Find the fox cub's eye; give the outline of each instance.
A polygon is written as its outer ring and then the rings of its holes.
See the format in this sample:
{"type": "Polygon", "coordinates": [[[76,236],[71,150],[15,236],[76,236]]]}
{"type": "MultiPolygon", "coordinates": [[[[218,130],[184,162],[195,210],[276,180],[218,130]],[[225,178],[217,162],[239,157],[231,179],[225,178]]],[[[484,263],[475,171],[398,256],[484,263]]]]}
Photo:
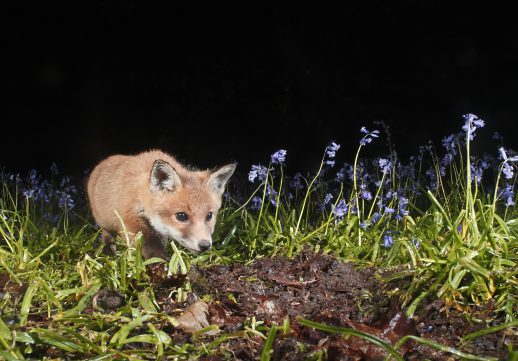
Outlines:
{"type": "Polygon", "coordinates": [[[209,221],[212,219],[213,215],[213,213],[211,212],[209,212],[206,217],[206,220],[209,221]]]}
{"type": "Polygon", "coordinates": [[[188,221],[188,215],[186,213],[182,212],[179,212],[175,214],[177,220],[181,222],[185,222],[188,221]]]}

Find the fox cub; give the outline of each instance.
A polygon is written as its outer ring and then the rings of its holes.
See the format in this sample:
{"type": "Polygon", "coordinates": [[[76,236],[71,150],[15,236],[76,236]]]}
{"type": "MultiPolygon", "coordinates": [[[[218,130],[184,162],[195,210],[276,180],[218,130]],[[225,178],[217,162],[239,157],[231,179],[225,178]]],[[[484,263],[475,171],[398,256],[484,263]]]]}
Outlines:
{"type": "Polygon", "coordinates": [[[123,226],[115,212],[119,214],[128,232],[133,235],[140,231],[143,235],[142,253],[145,258],[156,257],[166,258],[165,249],[166,241],[171,237],[188,249],[197,252],[205,251],[211,248],[213,232],[217,214],[222,202],[222,196],[226,184],[236,168],[236,164],[227,164],[212,171],[187,169],[169,155],[157,149],[132,156],[122,155],[113,155],[102,161],[94,168],[88,180],[87,189],[91,209],[96,222],[101,227],[103,240],[110,243],[115,235],[123,233],[123,226]]]}

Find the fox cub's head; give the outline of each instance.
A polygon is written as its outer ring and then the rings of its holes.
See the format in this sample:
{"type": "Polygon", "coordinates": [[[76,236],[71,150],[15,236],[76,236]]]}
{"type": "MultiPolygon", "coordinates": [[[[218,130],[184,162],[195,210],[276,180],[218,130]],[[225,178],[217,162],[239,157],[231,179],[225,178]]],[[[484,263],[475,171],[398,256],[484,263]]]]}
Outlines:
{"type": "Polygon", "coordinates": [[[197,252],[209,250],[212,244],[212,234],[214,229],[217,213],[221,205],[223,192],[226,184],[236,168],[236,164],[229,164],[212,171],[184,171],[180,174],[167,162],[159,159],[154,162],[149,181],[149,190],[151,197],[151,201],[145,212],[148,219],[153,228],[164,238],[173,238],[188,249],[197,252]]]}

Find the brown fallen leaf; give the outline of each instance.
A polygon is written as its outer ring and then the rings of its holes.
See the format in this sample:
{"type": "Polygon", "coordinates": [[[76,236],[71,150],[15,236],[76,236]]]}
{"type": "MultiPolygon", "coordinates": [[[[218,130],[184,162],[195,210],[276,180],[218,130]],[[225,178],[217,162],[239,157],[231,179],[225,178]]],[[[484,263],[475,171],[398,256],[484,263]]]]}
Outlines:
{"type": "Polygon", "coordinates": [[[283,285],[298,288],[303,288],[304,286],[300,281],[288,278],[282,275],[274,275],[272,274],[268,276],[270,280],[271,280],[281,285],[283,285]]]}
{"type": "Polygon", "coordinates": [[[13,281],[7,273],[0,273],[0,298],[2,298],[4,293],[11,294],[16,297],[23,295],[28,287],[28,284],[25,282],[19,284],[13,281]]]}
{"type": "MultiPolygon", "coordinates": [[[[185,309],[184,313],[180,316],[175,319],[180,323],[176,326],[186,332],[192,333],[200,330],[209,326],[210,325],[207,318],[208,314],[209,307],[207,303],[203,301],[197,301],[185,309]]],[[[218,330],[211,330],[206,333],[210,335],[216,334],[220,331],[218,330]]]]}
{"type": "Polygon", "coordinates": [[[236,312],[224,304],[219,302],[215,302],[210,304],[209,309],[209,319],[211,324],[220,326],[227,331],[236,331],[242,327],[243,323],[244,317],[240,316],[238,311],[236,312]]]}
{"type": "MultiPolygon", "coordinates": [[[[398,312],[381,328],[379,328],[363,324],[353,324],[354,328],[379,338],[393,345],[402,337],[408,335],[419,335],[414,320],[406,317],[406,315],[402,312],[398,312]]],[[[348,347],[361,351],[365,356],[366,360],[371,360],[382,359],[387,356],[386,351],[363,339],[354,337],[351,337],[346,340],[348,347]]],[[[407,342],[399,348],[399,352],[404,355],[407,352],[412,348],[411,342],[407,342]]]]}

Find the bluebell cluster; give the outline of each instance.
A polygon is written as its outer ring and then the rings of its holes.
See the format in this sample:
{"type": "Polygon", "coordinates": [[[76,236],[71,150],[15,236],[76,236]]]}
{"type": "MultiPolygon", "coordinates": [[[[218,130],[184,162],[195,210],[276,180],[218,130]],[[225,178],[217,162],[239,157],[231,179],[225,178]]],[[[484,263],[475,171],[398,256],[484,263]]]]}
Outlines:
{"type": "MultiPolygon", "coordinates": [[[[357,214],[359,203],[361,208],[360,226],[365,229],[382,221],[401,221],[412,212],[409,204],[416,204],[421,201],[430,202],[426,197],[421,197],[428,189],[436,194],[439,187],[454,188],[459,186],[451,182],[454,166],[457,171],[466,168],[466,143],[474,140],[477,131],[485,125],[484,121],[474,114],[465,114],[463,120],[461,132],[444,137],[442,141],[442,151],[438,151],[431,143],[419,147],[417,155],[412,156],[406,164],[399,160],[395,151],[391,150],[387,156],[371,159],[359,158],[356,164],[344,163],[333,172],[340,145],[332,140],[325,149],[321,168],[316,176],[312,190],[313,209],[320,213],[332,214],[338,223],[348,214],[357,214]]],[[[287,206],[297,206],[304,196],[310,182],[316,175],[296,173],[293,177],[285,175],[285,186],[280,190],[275,187],[281,174],[278,170],[289,158],[285,148],[273,153],[269,166],[253,165],[249,174],[249,181],[257,186],[266,184],[266,197],[260,193],[253,197],[249,205],[249,209],[256,210],[261,208],[263,199],[274,207],[279,206],[278,202],[287,206]]],[[[507,207],[515,205],[514,178],[515,163],[518,159],[514,151],[500,147],[493,156],[484,155],[480,158],[470,156],[470,173],[472,182],[476,185],[481,193],[493,194],[497,174],[502,174],[497,190],[498,204],[507,207]]],[[[380,132],[361,127],[359,147],[365,147],[380,136],[380,132]]],[[[383,239],[383,245],[389,247],[393,242],[393,235],[386,233],[383,239]]],[[[503,141],[502,137],[497,134],[494,139],[503,141]]],[[[389,128],[383,125],[387,134],[389,128]]],[[[418,247],[418,241],[413,242],[418,247]]]]}
{"type": "MultiPolygon", "coordinates": [[[[78,190],[71,180],[69,176],[60,176],[57,165],[53,163],[51,167],[51,179],[47,180],[35,169],[29,171],[25,177],[20,175],[4,171],[0,172],[0,181],[3,185],[4,189],[9,191],[11,195],[30,202],[32,208],[36,208],[42,211],[44,219],[50,221],[57,222],[60,213],[69,212],[75,208],[78,195],[78,190]]],[[[26,202],[17,202],[22,208],[26,202]]]]}

